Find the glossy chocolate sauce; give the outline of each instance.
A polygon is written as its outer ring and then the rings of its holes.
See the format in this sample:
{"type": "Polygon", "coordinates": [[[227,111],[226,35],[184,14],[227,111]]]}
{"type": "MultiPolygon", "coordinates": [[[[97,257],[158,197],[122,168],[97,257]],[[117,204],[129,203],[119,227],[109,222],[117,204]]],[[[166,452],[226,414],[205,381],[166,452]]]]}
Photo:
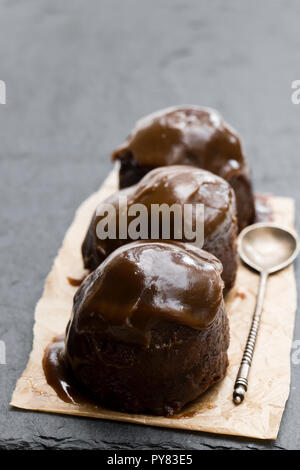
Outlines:
{"type": "Polygon", "coordinates": [[[76,321],[71,321],[72,328],[79,332],[82,328],[101,331],[115,339],[127,342],[147,343],[149,340],[148,333],[159,321],[171,321],[197,329],[207,328],[213,321],[223,299],[223,284],[220,284],[221,264],[214,256],[189,244],[172,242],[159,242],[137,241],[123,246],[116,250],[93,272],[89,276],[79,289],[74,298],[74,313],[76,321]]]}
{"type": "Polygon", "coordinates": [[[187,165],[202,168],[220,176],[230,183],[236,194],[238,221],[240,230],[254,221],[254,202],[248,165],[239,137],[231,127],[227,125],[216,110],[196,106],[181,106],[163,110],[145,117],[139,121],[133,131],[123,145],[112,154],[112,159],[120,161],[119,182],[120,188],[125,188],[136,183],[148,172],[157,167],[175,165],[187,165]]]}
{"type": "Polygon", "coordinates": [[[79,287],[85,279],[87,276],[88,275],[84,275],[84,276],[81,277],[83,278],[74,278],[67,276],[67,279],[70,285],[74,287],[79,287]]]}
{"type": "Polygon", "coordinates": [[[55,338],[51,344],[45,349],[42,365],[47,382],[56,392],[60,399],[66,402],[74,404],[79,404],[88,401],[79,390],[80,388],[72,376],[72,373],[66,363],[64,356],[65,346],[64,341],[65,337],[62,335],[55,338]]]}
{"type": "Polygon", "coordinates": [[[193,400],[224,376],[228,364],[227,353],[229,342],[228,322],[224,307],[223,294],[223,283],[221,277],[222,265],[214,256],[189,244],[177,242],[153,242],[141,241],[128,244],[116,250],[84,281],[75,294],[72,315],[66,331],[66,339],[58,338],[46,349],[43,364],[47,382],[54,388],[61,399],[76,404],[89,402],[110,408],[137,413],[147,413],[170,416],[176,413],[187,403],[193,400]],[[94,401],[87,400],[87,393],[94,401]]]}
{"type": "Polygon", "coordinates": [[[163,110],[152,114],[138,121],[135,128],[123,145],[113,153],[112,160],[125,158],[130,154],[134,156],[134,160],[140,165],[156,167],[160,166],[182,164],[197,166],[206,169],[227,179],[240,172],[246,165],[240,141],[234,130],[225,123],[216,110],[194,106],[182,106],[163,110]]]}
{"type": "MultiPolygon", "coordinates": [[[[234,242],[237,230],[236,221],[236,209],[234,193],[230,185],[219,177],[205,170],[182,165],[166,167],[161,167],[151,171],[136,185],[116,193],[111,196],[98,206],[98,215],[102,207],[109,203],[115,208],[116,218],[116,227],[117,239],[108,238],[103,240],[96,235],[96,227],[103,217],[95,214],[92,220],[82,247],[84,264],[87,269],[95,269],[113,250],[126,243],[130,242],[130,239],[118,239],[119,229],[119,215],[121,209],[119,204],[120,198],[126,196],[128,206],[123,209],[128,212],[129,208],[134,204],[142,204],[147,209],[149,217],[148,226],[148,238],[151,238],[151,209],[154,204],[160,205],[164,203],[170,207],[174,204],[180,205],[184,214],[184,204],[194,205],[199,204],[204,204],[204,244],[203,249],[211,252],[220,259],[225,267],[224,273],[230,267],[229,265],[235,263],[234,242]],[[230,259],[225,261],[220,252],[226,236],[228,237],[228,242],[233,247],[224,249],[224,253],[230,253],[230,259]],[[218,237],[223,240],[218,243],[218,237]]],[[[128,225],[133,218],[128,217],[128,225]]],[[[170,231],[171,240],[174,234],[170,231]]],[[[233,272],[236,266],[232,266],[233,272]]],[[[195,225],[195,214],[193,223],[195,225]]]]}

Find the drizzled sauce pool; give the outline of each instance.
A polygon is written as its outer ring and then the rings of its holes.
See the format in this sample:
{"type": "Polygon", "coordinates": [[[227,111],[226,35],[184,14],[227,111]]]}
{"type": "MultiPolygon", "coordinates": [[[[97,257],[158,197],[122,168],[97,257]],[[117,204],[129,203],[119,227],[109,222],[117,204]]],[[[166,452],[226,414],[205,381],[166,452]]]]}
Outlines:
{"type": "Polygon", "coordinates": [[[85,279],[87,276],[87,274],[85,274],[85,275],[78,279],[79,278],[75,278],[67,276],[67,279],[70,285],[74,287],[79,287],[85,279]]]}
{"type": "Polygon", "coordinates": [[[73,378],[64,358],[64,334],[54,338],[52,343],[46,348],[42,363],[44,372],[47,382],[55,391],[59,397],[59,398],[68,403],[77,404],[87,403],[89,401],[80,390],[80,388],[73,378]]]}

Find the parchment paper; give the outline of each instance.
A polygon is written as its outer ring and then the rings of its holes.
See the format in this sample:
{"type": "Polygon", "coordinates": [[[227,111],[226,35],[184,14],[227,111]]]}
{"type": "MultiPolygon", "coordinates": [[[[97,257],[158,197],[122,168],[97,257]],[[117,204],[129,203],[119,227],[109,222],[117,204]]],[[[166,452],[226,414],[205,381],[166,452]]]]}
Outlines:
{"type": "MultiPolygon", "coordinates": [[[[11,402],[13,406],[26,409],[68,414],[183,429],[252,437],[264,439],[276,439],[290,386],[290,353],[296,307],[296,289],[293,265],[283,271],[270,277],[268,283],[261,326],[251,372],[249,391],[243,404],[235,406],[232,401],[233,385],[242,355],[252,317],[258,285],[258,275],[239,264],[236,284],[225,301],[230,322],[231,340],[229,352],[229,367],[225,379],[203,395],[199,400],[191,405],[180,415],[171,418],[125,414],[90,405],[73,405],[60,400],[53,389],[46,382],[42,367],[42,360],[44,349],[56,335],[63,333],[71,312],[73,296],[77,289],[67,282],[67,277],[80,278],[83,273],[83,269],[80,248],[93,212],[99,201],[105,198],[117,189],[117,172],[115,168],[110,174],[98,192],[89,197],[78,209],[74,220],[66,235],[62,246],[47,278],[43,294],[36,307],[33,348],[26,368],[17,383],[11,402]]],[[[292,227],[294,220],[294,201],[287,198],[272,197],[270,201],[274,212],[274,221],[292,227]]]]}

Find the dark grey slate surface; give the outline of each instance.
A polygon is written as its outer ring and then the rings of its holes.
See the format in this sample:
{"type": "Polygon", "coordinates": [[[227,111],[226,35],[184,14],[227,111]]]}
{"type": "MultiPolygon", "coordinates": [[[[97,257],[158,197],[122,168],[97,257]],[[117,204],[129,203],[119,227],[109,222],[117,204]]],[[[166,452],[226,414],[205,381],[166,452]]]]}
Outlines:
{"type": "MultiPolygon", "coordinates": [[[[300,3],[296,1],[263,0],[259,2],[182,0],[165,0],[161,2],[146,0],[58,1],[32,0],[28,1],[2,0],[0,6],[0,78],[7,83],[7,106],[0,106],[0,190],[1,212],[0,237],[1,268],[0,287],[0,339],[6,342],[8,364],[0,366],[0,448],[15,448],[185,449],[238,448],[300,448],[300,365],[292,365],[292,388],[277,441],[273,443],[77,418],[13,410],[8,405],[15,383],[26,363],[31,349],[34,306],[42,292],[43,282],[79,203],[100,185],[110,168],[108,154],[126,135],[137,118],[158,108],[181,103],[196,103],[216,107],[243,136],[251,164],[256,189],[295,197],[299,219],[300,201],[299,178],[300,106],[291,104],[291,80],[300,79],[299,62],[300,41],[299,28],[300,3]]],[[[294,339],[300,338],[300,322],[298,317],[294,339]]]]}

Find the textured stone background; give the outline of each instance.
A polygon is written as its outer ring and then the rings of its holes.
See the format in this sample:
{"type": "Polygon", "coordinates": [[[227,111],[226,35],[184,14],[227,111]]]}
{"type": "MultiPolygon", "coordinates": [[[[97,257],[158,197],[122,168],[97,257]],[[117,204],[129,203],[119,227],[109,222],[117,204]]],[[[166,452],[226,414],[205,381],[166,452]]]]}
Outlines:
{"type": "MultiPolygon", "coordinates": [[[[175,104],[195,103],[216,107],[243,136],[252,169],[256,189],[294,197],[300,211],[299,171],[300,123],[300,106],[291,104],[291,80],[300,79],[299,62],[300,39],[299,30],[300,4],[296,1],[263,0],[259,2],[234,1],[168,0],[154,2],[149,0],[93,0],[88,2],[73,0],[26,0],[0,0],[0,78],[7,83],[7,106],[0,106],[0,190],[1,212],[0,237],[1,268],[0,289],[0,339],[7,343],[7,365],[0,365],[0,448],[82,448],[123,449],[144,448],[157,449],[256,448],[300,448],[300,366],[292,365],[292,386],[278,440],[274,443],[144,427],[126,424],[18,411],[9,408],[8,403],[16,381],[26,364],[31,347],[34,306],[41,294],[44,280],[78,205],[100,185],[111,167],[108,157],[112,149],[123,140],[137,118],[156,109],[175,104]]],[[[298,318],[294,338],[300,338],[300,322],[298,318]]]]}

